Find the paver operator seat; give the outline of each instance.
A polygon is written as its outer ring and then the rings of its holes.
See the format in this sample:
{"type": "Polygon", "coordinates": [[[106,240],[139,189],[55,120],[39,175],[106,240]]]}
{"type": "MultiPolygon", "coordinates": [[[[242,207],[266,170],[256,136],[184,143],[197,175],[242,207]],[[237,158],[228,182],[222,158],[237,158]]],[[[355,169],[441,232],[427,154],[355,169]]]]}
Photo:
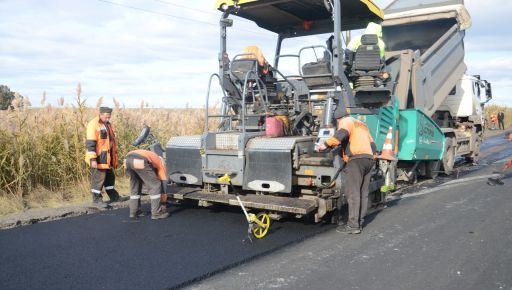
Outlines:
{"type": "MultiPolygon", "coordinates": [[[[368,76],[373,78],[379,76],[383,69],[384,65],[383,59],[380,57],[380,53],[379,48],[377,45],[378,37],[374,34],[366,34],[361,36],[361,45],[357,49],[354,55],[351,77],[355,79],[356,82],[361,82],[361,85],[365,85],[365,78],[361,79],[361,77],[368,76]]],[[[373,81],[372,83],[367,83],[373,87],[373,81]]],[[[355,84],[355,88],[359,85],[355,84]]]]}
{"type": "Polygon", "coordinates": [[[378,45],[378,36],[375,34],[365,34],[361,36],[361,44],[357,49],[353,55],[352,63],[349,78],[352,82],[354,89],[356,104],[366,107],[379,107],[388,103],[391,96],[391,90],[384,82],[382,78],[384,70],[384,60],[381,56],[380,49],[378,45]]]}

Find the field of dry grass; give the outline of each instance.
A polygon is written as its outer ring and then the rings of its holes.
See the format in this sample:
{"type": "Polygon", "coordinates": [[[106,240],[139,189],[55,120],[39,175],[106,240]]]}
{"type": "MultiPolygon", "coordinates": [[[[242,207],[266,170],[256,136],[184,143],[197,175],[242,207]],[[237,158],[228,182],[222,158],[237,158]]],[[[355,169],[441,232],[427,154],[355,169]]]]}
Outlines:
{"type": "Polygon", "coordinates": [[[503,111],[505,114],[504,124],[506,129],[509,129],[512,125],[512,107],[502,106],[496,105],[492,104],[494,105],[487,105],[485,108],[485,114],[487,118],[488,121],[490,121],[490,116],[493,112],[497,114],[498,112],[503,111]]]}
{"type": "MultiPolygon", "coordinates": [[[[97,101],[96,108],[87,108],[81,97],[81,90],[78,86],[74,103],[66,104],[60,99],[58,108],[47,104],[44,95],[41,101],[41,107],[36,109],[30,107],[28,103],[18,98],[13,101],[15,109],[7,111],[0,111],[0,215],[22,211],[30,208],[55,207],[65,204],[89,201],[88,168],[84,160],[85,146],[85,128],[88,121],[95,117],[102,100],[97,101]]],[[[114,100],[115,105],[112,121],[116,129],[119,147],[119,155],[122,160],[128,151],[135,149],[131,144],[145,123],[150,126],[158,139],[165,146],[170,136],[199,134],[203,131],[204,109],[161,109],[149,108],[144,105],[137,109],[127,109],[119,105],[118,101],[114,100]]],[[[128,194],[127,182],[122,169],[118,169],[118,186],[122,194],[128,194]]]]}

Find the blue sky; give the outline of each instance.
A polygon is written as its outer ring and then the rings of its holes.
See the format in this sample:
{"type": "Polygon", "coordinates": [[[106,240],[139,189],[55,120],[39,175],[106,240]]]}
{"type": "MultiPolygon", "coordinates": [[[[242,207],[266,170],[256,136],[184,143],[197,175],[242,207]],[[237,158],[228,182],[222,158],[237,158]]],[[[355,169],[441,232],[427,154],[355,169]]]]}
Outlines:
{"type": "MultiPolygon", "coordinates": [[[[108,0],[121,6],[99,0],[0,0],[0,83],[28,97],[35,106],[39,105],[42,94],[46,91],[48,101],[54,103],[62,96],[67,103],[72,103],[77,82],[82,84],[83,97],[88,98],[88,105],[94,105],[99,97],[104,96],[106,105],[112,105],[112,97],[128,107],[138,107],[142,100],[155,107],[203,107],[209,75],[217,71],[218,36],[217,24],[220,14],[213,9],[215,0],[180,1],[176,0],[108,0]]],[[[468,73],[481,75],[493,83],[494,103],[512,105],[512,70],[512,42],[508,28],[502,25],[512,9],[512,1],[502,0],[466,0],[466,5],[473,19],[473,25],[467,32],[465,42],[468,73]]],[[[234,55],[243,51],[243,47],[254,44],[260,46],[269,59],[273,58],[276,36],[260,29],[252,23],[235,18],[235,26],[229,32],[229,54],[234,55]]],[[[284,48],[297,52],[305,43],[290,41],[284,48]]],[[[307,40],[321,44],[325,41],[321,36],[307,40]]],[[[383,8],[390,0],[376,0],[383,8]]]]}

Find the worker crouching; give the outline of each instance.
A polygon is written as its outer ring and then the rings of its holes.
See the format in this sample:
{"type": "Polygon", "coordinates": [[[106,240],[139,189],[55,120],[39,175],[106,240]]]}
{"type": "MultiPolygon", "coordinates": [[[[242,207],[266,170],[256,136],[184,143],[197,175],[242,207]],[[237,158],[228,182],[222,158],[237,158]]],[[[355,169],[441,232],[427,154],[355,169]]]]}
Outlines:
{"type": "Polygon", "coordinates": [[[127,173],[130,178],[130,186],[131,194],[129,204],[130,214],[130,218],[136,218],[144,215],[140,208],[140,201],[143,184],[147,188],[150,199],[151,207],[151,219],[160,219],[167,218],[169,214],[166,209],[167,196],[166,194],[167,182],[166,171],[162,159],[156,154],[147,150],[133,150],[128,153],[126,161],[126,169],[127,173]]]}

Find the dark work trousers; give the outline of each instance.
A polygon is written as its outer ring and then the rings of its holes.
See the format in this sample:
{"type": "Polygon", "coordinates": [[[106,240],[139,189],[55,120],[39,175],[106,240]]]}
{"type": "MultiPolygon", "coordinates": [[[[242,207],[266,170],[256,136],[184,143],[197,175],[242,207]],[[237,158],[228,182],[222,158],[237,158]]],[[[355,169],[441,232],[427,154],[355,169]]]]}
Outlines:
{"type": "Polygon", "coordinates": [[[113,169],[101,169],[91,168],[91,192],[97,196],[101,196],[102,192],[102,188],[105,187],[105,191],[106,191],[110,199],[116,198],[118,194],[114,187],[115,183],[115,174],[113,169]]]}
{"type": "Polygon", "coordinates": [[[126,161],[126,169],[130,179],[130,185],[131,189],[129,206],[130,210],[130,216],[137,216],[137,214],[140,210],[140,201],[142,188],[143,184],[145,188],[147,188],[150,199],[152,217],[158,215],[161,201],[162,183],[149,161],[145,158],[136,154],[129,154],[126,161]]]}
{"type": "Polygon", "coordinates": [[[501,119],[498,120],[499,125],[499,129],[502,130],[504,130],[504,120],[503,119],[499,120],[501,119]]]}
{"type": "Polygon", "coordinates": [[[344,190],[348,200],[349,213],[347,225],[354,228],[358,228],[363,226],[364,218],[367,212],[368,206],[369,185],[372,169],[375,163],[371,158],[361,158],[349,160],[344,170],[345,177],[344,190]]]}
{"type": "Polygon", "coordinates": [[[160,198],[161,191],[161,181],[152,167],[148,160],[144,158],[137,155],[128,155],[126,162],[126,170],[127,174],[130,178],[130,185],[131,199],[139,197],[142,191],[143,184],[148,190],[147,194],[153,199],[160,198]]]}

